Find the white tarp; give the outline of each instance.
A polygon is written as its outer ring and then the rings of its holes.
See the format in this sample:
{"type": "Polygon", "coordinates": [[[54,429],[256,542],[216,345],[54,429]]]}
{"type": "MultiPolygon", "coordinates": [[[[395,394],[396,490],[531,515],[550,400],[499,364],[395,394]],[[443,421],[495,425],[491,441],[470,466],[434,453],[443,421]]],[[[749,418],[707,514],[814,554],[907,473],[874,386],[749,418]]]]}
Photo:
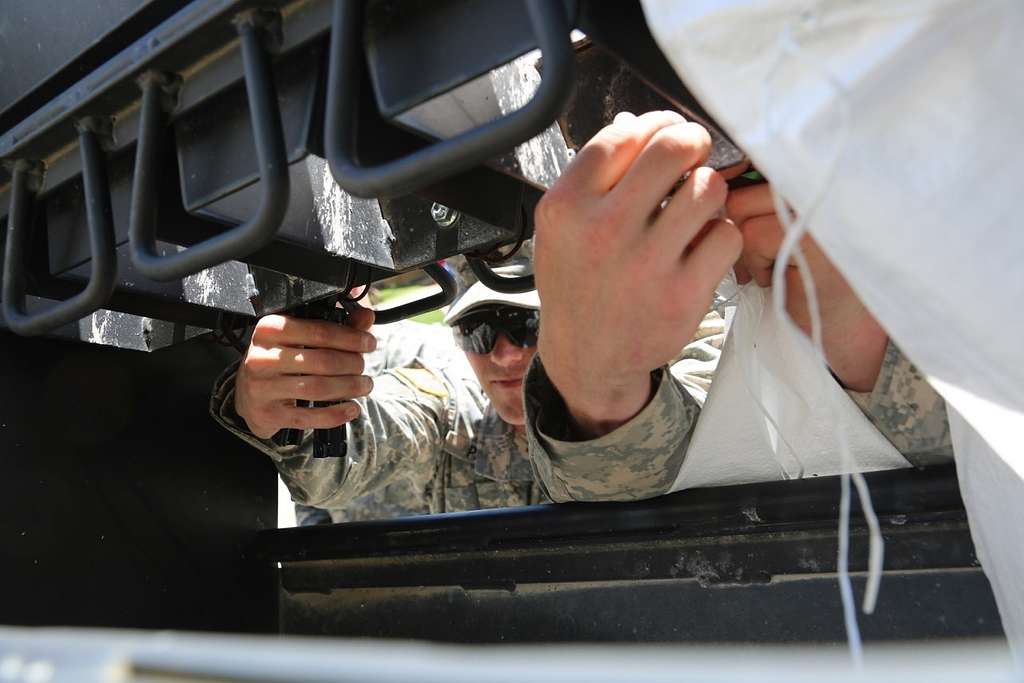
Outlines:
{"type": "Polygon", "coordinates": [[[790,0],[642,0],[650,29],[685,83],[793,207],[809,219],[810,230],[898,344],[947,398],[953,418],[957,463],[976,546],[994,589],[1007,634],[1024,665],[1024,560],[1024,447],[1024,232],[1019,225],[1017,203],[1022,187],[1018,156],[1024,148],[1024,70],[1018,45],[1024,34],[1024,4],[1018,0],[865,0],[857,3],[790,0]]]}
{"type": "Polygon", "coordinates": [[[845,465],[837,456],[837,426],[844,428],[854,468],[861,472],[909,467],[907,460],[878,432],[818,360],[810,343],[777,316],[767,292],[752,282],[739,289],[731,278],[722,284],[733,289],[726,296],[737,303],[719,362],[686,456],[672,490],[710,486],[720,486],[840,474],[845,465]]]}

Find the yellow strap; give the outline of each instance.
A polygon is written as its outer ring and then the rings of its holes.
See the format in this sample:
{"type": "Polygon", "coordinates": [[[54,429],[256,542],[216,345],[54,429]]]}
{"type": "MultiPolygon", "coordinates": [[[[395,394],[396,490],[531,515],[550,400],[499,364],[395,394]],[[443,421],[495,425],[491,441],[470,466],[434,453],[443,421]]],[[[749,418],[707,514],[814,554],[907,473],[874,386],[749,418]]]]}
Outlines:
{"type": "Polygon", "coordinates": [[[399,368],[391,372],[404,383],[419,392],[446,400],[448,399],[448,391],[444,382],[431,370],[424,368],[399,368]]]}

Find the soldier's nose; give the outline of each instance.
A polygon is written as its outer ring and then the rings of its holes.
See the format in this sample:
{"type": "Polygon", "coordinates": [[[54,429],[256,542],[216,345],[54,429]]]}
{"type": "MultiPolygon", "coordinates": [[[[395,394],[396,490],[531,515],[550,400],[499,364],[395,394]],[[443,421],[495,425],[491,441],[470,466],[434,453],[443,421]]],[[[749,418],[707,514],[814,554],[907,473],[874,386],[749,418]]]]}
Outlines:
{"type": "Polygon", "coordinates": [[[529,353],[528,349],[517,345],[510,340],[504,333],[500,333],[490,355],[492,362],[503,367],[512,367],[518,364],[522,364],[526,360],[529,353]]]}

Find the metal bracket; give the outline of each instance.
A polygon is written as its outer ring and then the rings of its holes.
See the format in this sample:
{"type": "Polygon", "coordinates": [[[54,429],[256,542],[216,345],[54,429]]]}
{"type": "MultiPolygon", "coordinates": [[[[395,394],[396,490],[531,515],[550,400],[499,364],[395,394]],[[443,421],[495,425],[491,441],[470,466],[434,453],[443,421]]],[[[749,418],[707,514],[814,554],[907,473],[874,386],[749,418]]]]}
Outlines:
{"type": "Polygon", "coordinates": [[[270,61],[260,39],[260,28],[253,16],[247,14],[236,21],[242,53],[246,88],[252,121],[262,192],[256,214],[249,221],[174,254],[163,257],[157,253],[156,238],[158,188],[161,176],[160,150],[160,133],[163,123],[162,100],[164,80],[154,73],[141,79],[142,99],[130,214],[129,237],[132,262],[144,276],[161,281],[179,279],[226,261],[244,258],[272,241],[284,218],[289,203],[290,183],[284,136],[270,61]]]}
{"type": "Polygon", "coordinates": [[[533,274],[513,277],[508,277],[500,275],[490,268],[486,262],[476,257],[465,256],[470,268],[480,282],[490,289],[504,293],[521,293],[530,291],[536,288],[533,274]]]}
{"type": "Polygon", "coordinates": [[[362,3],[358,0],[335,0],[332,19],[325,121],[325,153],[335,180],[345,190],[359,197],[378,197],[409,193],[486,161],[541,133],[561,112],[570,94],[574,80],[575,59],[571,43],[569,26],[562,4],[548,0],[525,0],[534,34],[542,52],[545,67],[541,84],[530,102],[517,111],[446,140],[436,142],[401,158],[372,167],[360,166],[355,159],[356,112],[359,94],[362,3]]]}
{"type": "Polygon", "coordinates": [[[424,266],[423,271],[429,276],[441,287],[442,291],[419,300],[391,308],[376,311],[375,324],[390,324],[417,315],[440,308],[449,304],[454,300],[457,293],[457,285],[451,274],[440,265],[435,263],[424,266]]]}
{"type": "Polygon", "coordinates": [[[3,314],[8,327],[20,335],[40,335],[89,315],[104,306],[115,288],[117,272],[114,231],[104,156],[96,132],[88,121],[83,121],[78,127],[86,211],[91,250],[91,273],[86,287],[76,295],[39,311],[29,313],[26,308],[26,289],[25,256],[28,250],[31,229],[32,193],[29,187],[30,163],[22,161],[16,163],[12,172],[11,195],[2,287],[3,297],[3,314]]]}

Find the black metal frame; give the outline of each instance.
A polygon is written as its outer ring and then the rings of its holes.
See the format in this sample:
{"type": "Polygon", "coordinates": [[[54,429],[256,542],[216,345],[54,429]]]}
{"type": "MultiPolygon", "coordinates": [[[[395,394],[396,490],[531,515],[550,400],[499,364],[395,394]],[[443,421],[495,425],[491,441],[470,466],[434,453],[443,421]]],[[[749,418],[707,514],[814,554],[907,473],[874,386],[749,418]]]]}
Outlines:
{"type": "MultiPolygon", "coordinates": [[[[691,490],[634,503],[576,503],[404,518],[262,532],[253,552],[281,565],[281,625],[282,633],[413,638],[461,642],[675,641],[843,642],[844,629],[837,585],[836,526],[839,504],[838,477],[691,490]]],[[[859,618],[867,640],[999,636],[1001,624],[991,591],[976,558],[953,467],[868,473],[874,505],[886,540],[885,574],[877,613],[859,618]]],[[[852,518],[849,567],[857,592],[862,591],[868,559],[868,532],[859,514],[852,518]]]]}
{"type": "Polygon", "coordinates": [[[470,268],[479,281],[492,290],[505,293],[524,293],[535,289],[535,280],[533,274],[511,277],[501,275],[492,270],[486,262],[479,258],[471,256],[466,256],[470,268]]]}
{"type": "Polygon", "coordinates": [[[92,120],[83,120],[79,125],[79,140],[91,251],[91,269],[89,281],[80,293],[40,311],[29,313],[26,309],[26,283],[25,264],[32,228],[32,194],[28,186],[30,165],[24,161],[16,162],[13,172],[3,279],[3,314],[8,327],[20,335],[38,335],[65,325],[90,314],[102,307],[110,297],[115,287],[117,272],[114,234],[104,156],[92,120]]]}
{"type": "Polygon", "coordinates": [[[442,291],[419,300],[391,308],[375,311],[375,324],[389,324],[446,306],[453,301],[457,293],[457,285],[453,277],[445,268],[438,264],[430,264],[422,269],[428,275],[440,286],[442,291]]]}
{"type": "Polygon", "coordinates": [[[0,331],[0,407],[4,476],[0,478],[0,497],[4,502],[0,530],[5,546],[0,585],[0,624],[273,633],[276,629],[276,568],[253,560],[244,550],[258,530],[276,526],[276,473],[270,459],[252,456],[251,448],[212,421],[207,411],[210,386],[237,354],[206,339],[194,339],[154,353],[126,353],[118,349],[42,338],[24,338],[0,331]]]}
{"type": "Polygon", "coordinates": [[[357,113],[363,66],[360,54],[362,18],[362,3],[358,0],[335,0],[333,5],[325,120],[325,154],[336,182],[351,194],[362,197],[379,197],[406,194],[475,166],[537,135],[553,122],[563,107],[571,91],[575,62],[569,35],[569,24],[561,4],[550,0],[525,0],[535,35],[542,51],[545,67],[541,84],[530,103],[513,113],[444,141],[436,142],[400,158],[374,166],[361,166],[355,158],[355,137],[358,130],[357,113]]]}
{"type": "MultiPolygon", "coordinates": [[[[155,24],[165,20],[181,9],[182,0],[147,0],[131,3],[119,2],[127,14],[115,17],[98,10],[103,7],[110,8],[114,2],[98,2],[87,12],[73,4],[51,0],[10,0],[3,6],[6,14],[17,17],[22,6],[32,5],[31,15],[40,16],[40,10],[50,9],[47,26],[55,30],[63,29],[69,23],[74,23],[73,32],[83,49],[70,61],[59,63],[52,59],[53,54],[40,54],[41,62],[34,66],[57,67],[47,73],[33,67],[35,73],[46,74],[17,94],[13,99],[0,102],[0,131],[6,130],[34,112],[40,102],[47,102],[58,97],[80,80],[83,74],[99,69],[127,45],[134,42],[147,33],[155,24]],[[91,40],[86,38],[92,32],[91,40]]],[[[30,24],[16,40],[35,47],[40,33],[30,24]]],[[[23,63],[15,56],[10,63],[23,63]]],[[[58,49],[57,54],[67,53],[58,49]]]]}
{"type": "Polygon", "coordinates": [[[260,23],[255,10],[240,14],[236,19],[242,51],[247,94],[253,124],[256,152],[259,165],[262,194],[256,214],[247,222],[171,255],[161,256],[157,253],[156,238],[158,185],[162,171],[160,164],[160,130],[163,124],[161,100],[167,79],[159,74],[147,73],[141,79],[142,97],[130,222],[131,259],[138,270],[151,279],[164,281],[181,278],[225,261],[243,258],[272,241],[283,219],[288,206],[290,183],[283,131],[269,59],[260,41],[260,23]]]}
{"type": "Polygon", "coordinates": [[[608,2],[604,0],[580,0],[577,26],[593,41],[628,65],[631,71],[654,90],[687,113],[687,117],[708,128],[713,140],[712,167],[718,169],[728,168],[742,162],[746,156],[720,128],[685,85],[652,36],[639,0],[608,2]]]}
{"type": "MultiPolygon", "coordinates": [[[[282,245],[274,236],[289,204],[288,160],[281,133],[281,117],[275,105],[270,54],[276,37],[283,55],[330,32],[325,110],[322,132],[332,176],[355,194],[396,194],[414,190],[472,214],[461,202],[443,196],[460,173],[458,195],[474,194],[464,177],[485,168],[478,166],[542,131],[560,113],[572,88],[575,62],[568,30],[574,22],[591,29],[597,39],[604,32],[624,52],[636,52],[644,72],[652,70],[654,86],[678,96],[688,94],[645,31],[641,11],[634,1],[616,9],[588,0],[579,3],[547,0],[523,0],[529,20],[517,24],[516,41],[501,48],[503,57],[535,43],[542,49],[543,75],[539,89],[524,108],[448,140],[430,143],[392,123],[375,120],[369,86],[378,87],[380,74],[366,66],[374,47],[361,0],[314,0],[297,7],[293,0],[268,0],[258,5],[248,0],[194,0],[170,16],[168,6],[149,15],[161,22],[115,55],[108,43],[103,51],[114,56],[12,128],[0,134],[0,154],[10,160],[47,159],[47,169],[38,193],[40,200],[80,171],[72,155],[57,149],[70,147],[73,121],[88,116],[113,114],[111,135],[103,142],[112,159],[135,144],[136,174],[132,181],[129,251],[135,271],[153,280],[173,280],[233,258],[311,277],[303,270],[290,270],[302,257],[303,245],[290,245],[300,258],[277,264],[277,257],[261,250],[282,245]],[[158,255],[156,224],[161,144],[165,143],[164,126],[199,108],[207,97],[237,83],[243,76],[253,123],[262,195],[257,213],[244,224],[221,231],[214,227],[170,240],[188,247],[177,253],[158,255]],[[186,75],[172,104],[168,105],[162,73],[186,75]],[[357,149],[354,138],[360,127],[376,125],[373,150],[357,149]],[[635,49],[614,35],[617,23],[647,41],[635,49]],[[209,52],[237,37],[241,48],[209,52]],[[264,46],[260,33],[266,23],[269,41],[264,46]]],[[[533,287],[532,278],[502,279],[483,262],[472,263],[480,278],[498,291],[527,291],[533,287]]],[[[496,56],[484,46],[451,73],[466,79],[496,56]]],[[[468,4],[455,10],[469,16],[489,10],[468,4]]],[[[437,305],[437,301],[403,310],[418,312],[437,305]]],[[[139,35],[139,22],[120,35],[139,35]]],[[[45,317],[34,323],[37,334],[45,317]]]]}

